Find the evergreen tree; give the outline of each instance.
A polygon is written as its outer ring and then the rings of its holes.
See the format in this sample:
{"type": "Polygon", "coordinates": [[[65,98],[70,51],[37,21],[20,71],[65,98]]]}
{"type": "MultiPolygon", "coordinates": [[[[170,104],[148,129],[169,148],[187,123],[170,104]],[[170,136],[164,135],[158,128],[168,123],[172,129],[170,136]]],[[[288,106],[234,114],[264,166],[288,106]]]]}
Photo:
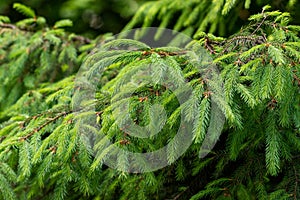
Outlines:
{"type": "MultiPolygon", "coordinates": [[[[233,7],[242,4],[247,8],[254,4],[260,5],[260,1],[191,1],[163,0],[144,4],[125,28],[127,31],[141,23],[148,26],[161,22],[159,27],[171,27],[195,38],[182,48],[165,46],[153,47],[133,39],[112,38],[109,34],[90,40],[72,33],[65,32],[63,28],[73,25],[70,20],[60,20],[51,27],[29,7],[16,3],[13,7],[28,18],[11,25],[9,17],[0,16],[1,63],[0,74],[1,85],[0,108],[0,199],[215,199],[298,199],[300,195],[299,183],[300,163],[299,157],[300,147],[300,26],[290,24],[290,13],[273,10],[268,6],[263,7],[260,13],[251,15],[247,24],[234,34],[234,27],[228,29],[228,33],[220,26],[227,25],[231,19],[226,14],[232,12],[233,7]],[[171,143],[166,152],[168,166],[154,171],[148,170],[151,166],[143,165],[143,157],[129,157],[124,153],[114,154],[115,148],[137,153],[153,152],[167,144],[171,143]],[[221,135],[216,145],[205,157],[201,158],[202,148],[206,133],[213,120],[215,106],[219,109],[226,120],[221,135]],[[170,142],[184,123],[192,126],[184,126],[192,142],[182,156],[177,154],[185,144],[185,140],[174,143],[170,142]],[[151,137],[137,138],[126,133],[142,126],[151,137]],[[193,61],[193,57],[208,54],[212,57],[197,65],[193,61]],[[154,80],[157,84],[152,85],[139,82],[135,74],[154,80]],[[129,115],[119,108],[129,102],[129,115]],[[126,127],[128,117],[138,126],[126,127]],[[106,166],[113,158],[117,157],[116,162],[111,163],[117,170],[106,166]],[[208,65],[221,72],[215,80],[215,74],[208,65]],[[176,98],[178,94],[188,97],[181,101],[176,98]],[[172,86],[170,80],[177,80],[178,85],[172,86]],[[163,105],[164,111],[152,106],[163,105]],[[223,82],[222,87],[215,85],[218,81],[223,82]],[[204,16],[203,9],[211,14],[204,16]],[[211,23],[210,33],[205,33],[211,23]],[[146,70],[145,65],[154,67],[146,70]],[[227,38],[219,37],[229,34],[227,38]],[[187,88],[192,88],[191,94],[187,88]],[[212,17],[214,12],[219,13],[212,17]]],[[[289,6],[299,6],[296,1],[288,1],[289,6]]],[[[158,40],[163,34],[159,30],[154,37],[158,40]]],[[[140,38],[147,32],[141,31],[140,38]]]]}

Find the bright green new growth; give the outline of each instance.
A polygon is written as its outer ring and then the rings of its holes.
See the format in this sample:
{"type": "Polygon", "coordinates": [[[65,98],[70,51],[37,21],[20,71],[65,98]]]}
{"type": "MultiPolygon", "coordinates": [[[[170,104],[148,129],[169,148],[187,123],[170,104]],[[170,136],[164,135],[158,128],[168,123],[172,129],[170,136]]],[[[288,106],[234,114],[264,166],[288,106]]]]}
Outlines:
{"type": "MultiPolygon", "coordinates": [[[[158,26],[161,28],[170,28],[184,33],[189,36],[193,37],[197,39],[201,36],[203,32],[216,33],[222,36],[231,34],[237,31],[235,25],[247,20],[250,16],[248,10],[251,4],[254,7],[261,7],[267,4],[272,4],[277,5],[276,1],[269,0],[265,1],[257,0],[214,0],[216,1],[209,0],[193,0],[182,2],[182,0],[164,0],[159,2],[151,1],[143,4],[130,22],[126,26],[123,30],[129,30],[135,27],[141,27],[158,26]],[[172,20],[176,17],[176,21],[172,20]]],[[[290,11],[298,12],[292,9],[297,3],[297,1],[289,0],[290,1],[279,2],[290,11]]],[[[156,35],[159,36],[159,31],[156,35]]]]}
{"type": "MultiPolygon", "coordinates": [[[[212,64],[218,67],[223,85],[222,91],[204,78],[197,68],[192,64],[184,49],[152,48],[143,43],[132,40],[117,39],[103,44],[98,39],[91,41],[79,36],[67,33],[60,28],[73,25],[69,20],[58,21],[51,29],[29,8],[16,3],[15,8],[30,18],[23,20],[15,25],[8,24],[9,20],[0,16],[0,55],[1,59],[0,78],[1,82],[0,111],[0,199],[181,199],[295,199],[299,198],[300,146],[300,52],[299,26],[289,24],[290,14],[277,11],[269,11],[266,6],[261,13],[250,17],[250,23],[239,32],[227,38],[222,38],[201,32],[212,19],[198,20],[198,11],[209,5],[225,14],[239,1],[226,1],[225,5],[212,5],[208,2],[188,1],[182,15],[177,19],[176,30],[194,30],[188,35],[195,35],[198,39],[187,45],[191,48],[202,45],[213,58],[212,64]],[[192,119],[193,108],[197,109],[197,116],[191,131],[193,143],[186,153],[174,162],[175,155],[171,148],[168,152],[169,166],[158,171],[138,174],[131,174],[107,168],[103,163],[111,146],[107,146],[107,139],[98,140],[92,147],[84,132],[107,136],[112,144],[133,152],[150,152],[161,148],[172,139],[177,132],[181,118],[188,121],[192,119]],[[180,105],[172,91],[160,85],[142,85],[129,96],[133,91],[132,84],[121,81],[129,77],[134,77],[135,73],[144,67],[146,63],[159,63],[154,75],[159,83],[166,65],[172,67],[174,74],[169,74],[176,79],[183,76],[186,82],[191,86],[196,97],[180,105]],[[150,132],[163,129],[153,137],[143,139],[132,137],[119,127],[112,113],[113,108],[125,99],[129,99],[132,120],[142,126],[148,126],[150,132]],[[199,159],[199,152],[211,117],[212,97],[224,114],[226,121],[219,141],[213,150],[203,159],[199,159]],[[98,83],[95,96],[97,100],[90,102],[82,102],[83,106],[75,106],[74,96],[84,85],[76,84],[76,73],[81,65],[90,79],[103,73],[98,83]],[[152,104],[164,105],[166,115],[166,124],[161,128],[162,118],[154,119],[149,110],[152,104]],[[92,121],[100,126],[98,130],[88,124],[78,125],[80,120],[92,121]],[[125,46],[136,46],[138,50],[134,51],[117,50],[125,46]],[[87,106],[94,106],[95,110],[86,111],[87,106]],[[210,87],[219,92],[211,92],[210,87]],[[189,10],[195,4],[193,11],[189,10]]],[[[166,9],[175,10],[173,6],[180,6],[177,1],[146,2],[126,29],[133,27],[143,12],[145,26],[151,25],[156,15],[163,20],[161,27],[165,27],[173,16],[171,11],[168,17],[163,15],[166,9]]],[[[126,170],[127,162],[126,157],[119,157],[118,164],[126,170]]],[[[245,7],[249,6],[251,2],[245,1],[245,7]]],[[[176,143],[172,148],[181,148],[176,143]]],[[[123,113],[118,113],[121,119],[123,113]]]]}

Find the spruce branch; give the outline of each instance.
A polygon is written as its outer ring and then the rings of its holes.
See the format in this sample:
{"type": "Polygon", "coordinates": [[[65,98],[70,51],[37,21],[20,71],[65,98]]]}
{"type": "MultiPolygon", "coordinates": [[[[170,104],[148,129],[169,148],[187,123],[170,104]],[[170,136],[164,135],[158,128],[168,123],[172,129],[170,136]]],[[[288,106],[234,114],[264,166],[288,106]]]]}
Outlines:
{"type": "MultiPolygon", "coordinates": [[[[67,111],[69,112],[63,112],[56,116],[52,118],[51,118],[43,124],[40,126],[36,128],[28,134],[27,135],[22,137],[18,140],[23,141],[25,141],[26,140],[34,134],[38,132],[42,129],[46,127],[48,125],[55,122],[56,121],[62,117],[67,115],[73,112],[71,111],[67,111]]],[[[33,118],[34,120],[34,117],[33,118]]]]}

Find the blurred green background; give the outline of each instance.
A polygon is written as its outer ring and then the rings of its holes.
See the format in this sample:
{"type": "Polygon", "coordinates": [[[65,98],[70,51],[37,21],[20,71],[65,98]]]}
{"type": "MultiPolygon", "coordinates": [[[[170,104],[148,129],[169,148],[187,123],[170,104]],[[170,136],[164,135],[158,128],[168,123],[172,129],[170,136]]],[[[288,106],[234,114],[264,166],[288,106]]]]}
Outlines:
{"type": "Polygon", "coordinates": [[[13,3],[19,2],[34,9],[39,16],[43,16],[46,18],[49,25],[53,25],[55,21],[66,18],[71,19],[74,23],[73,27],[67,30],[92,38],[100,34],[109,32],[116,33],[120,32],[137,10],[139,7],[145,0],[64,0],[25,0],[21,1],[11,0],[0,0],[0,14],[8,16],[14,22],[25,18],[12,8],[13,3]]]}

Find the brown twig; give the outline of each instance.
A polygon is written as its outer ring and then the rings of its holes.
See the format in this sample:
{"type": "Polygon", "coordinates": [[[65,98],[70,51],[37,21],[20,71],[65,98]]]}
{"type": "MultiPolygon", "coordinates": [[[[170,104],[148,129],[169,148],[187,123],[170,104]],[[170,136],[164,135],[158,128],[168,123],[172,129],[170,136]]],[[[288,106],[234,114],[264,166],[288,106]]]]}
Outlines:
{"type": "Polygon", "coordinates": [[[2,23],[1,25],[0,23],[0,27],[3,28],[16,29],[18,29],[15,25],[11,24],[2,23]]]}
{"type": "Polygon", "coordinates": [[[174,197],[173,200],[178,200],[182,195],[183,194],[191,187],[189,186],[186,188],[174,197]]]}
{"type": "Polygon", "coordinates": [[[297,196],[298,182],[299,182],[296,169],[295,170],[295,166],[293,166],[294,171],[295,175],[295,180],[294,195],[294,199],[297,200],[297,196]]]}
{"type": "Polygon", "coordinates": [[[77,36],[72,37],[72,40],[75,41],[76,40],[86,44],[90,44],[91,42],[91,40],[85,37],[76,35],[77,36]]]}
{"type": "MultiPolygon", "coordinates": [[[[231,44],[234,42],[242,40],[245,42],[249,42],[250,41],[254,42],[258,44],[262,44],[262,43],[266,42],[266,40],[264,36],[259,36],[255,37],[251,35],[249,36],[236,36],[232,38],[227,40],[226,43],[227,43],[224,49],[221,54],[221,55],[227,52],[228,52],[228,50],[231,44]]],[[[233,50],[237,47],[239,43],[238,43],[231,49],[233,50]]]]}
{"type": "Polygon", "coordinates": [[[295,73],[293,76],[296,81],[298,82],[298,86],[300,86],[300,79],[295,73]]]}
{"type": "Polygon", "coordinates": [[[70,112],[63,112],[53,118],[52,118],[48,121],[47,121],[43,124],[40,126],[36,128],[28,134],[25,136],[24,136],[19,139],[20,141],[24,141],[30,137],[34,134],[36,133],[51,123],[55,122],[55,121],[64,116],[72,112],[73,111],[68,111],[70,112]]]}
{"type": "MultiPolygon", "coordinates": [[[[4,23],[0,23],[0,28],[4,28],[23,31],[27,31],[29,30],[25,28],[21,28],[16,26],[12,24],[4,23]]],[[[75,41],[80,41],[82,43],[86,44],[90,44],[91,42],[91,40],[90,39],[79,35],[76,35],[72,37],[72,40],[75,41]]]]}
{"type": "MultiPolygon", "coordinates": [[[[265,21],[267,17],[267,16],[266,14],[261,22],[254,31],[253,31],[251,35],[254,35],[259,29],[263,24],[265,21]]],[[[263,15],[263,12],[262,13],[263,15]]]]}
{"type": "Polygon", "coordinates": [[[159,51],[155,49],[149,49],[151,50],[147,50],[142,52],[142,56],[147,56],[153,54],[157,54],[161,57],[174,56],[185,55],[186,53],[186,51],[171,52],[159,50],[159,51]]]}
{"type": "Polygon", "coordinates": [[[214,50],[212,45],[211,44],[211,40],[210,42],[209,38],[206,37],[205,40],[205,44],[204,42],[205,47],[209,50],[211,54],[216,54],[216,52],[214,50]]]}

